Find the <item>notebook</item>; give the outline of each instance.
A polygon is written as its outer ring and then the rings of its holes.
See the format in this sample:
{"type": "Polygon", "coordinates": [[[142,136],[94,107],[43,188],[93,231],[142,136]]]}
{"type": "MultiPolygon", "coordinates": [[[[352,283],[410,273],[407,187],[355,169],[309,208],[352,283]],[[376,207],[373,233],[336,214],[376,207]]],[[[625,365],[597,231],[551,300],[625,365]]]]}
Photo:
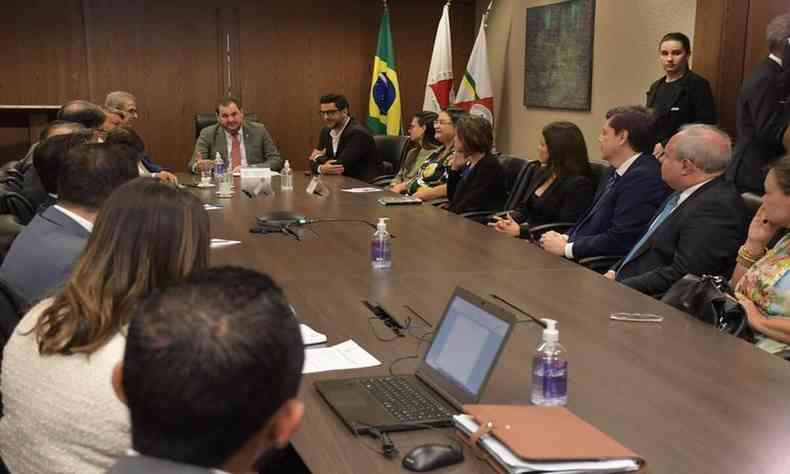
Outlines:
{"type": "Polygon", "coordinates": [[[460,413],[464,404],[477,403],[509,337],[516,319],[511,313],[461,288],[456,288],[436,329],[432,342],[423,356],[414,375],[371,377],[319,381],[315,383],[316,389],[350,429],[356,433],[363,433],[374,427],[382,432],[417,429],[425,426],[451,426],[453,415],[460,413]]]}

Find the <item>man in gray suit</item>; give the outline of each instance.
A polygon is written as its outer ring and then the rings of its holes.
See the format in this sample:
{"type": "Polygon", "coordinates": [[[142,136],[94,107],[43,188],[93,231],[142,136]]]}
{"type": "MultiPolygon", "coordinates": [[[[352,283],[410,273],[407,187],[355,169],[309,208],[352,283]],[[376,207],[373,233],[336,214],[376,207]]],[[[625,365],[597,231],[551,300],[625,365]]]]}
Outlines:
{"type": "Polygon", "coordinates": [[[198,137],[192,157],[189,163],[189,169],[194,173],[198,172],[204,166],[212,167],[218,152],[228,168],[235,170],[240,167],[255,165],[268,165],[273,171],[278,171],[282,168],[283,160],[265,126],[261,123],[244,120],[243,108],[238,100],[231,98],[225,98],[218,101],[216,108],[218,123],[203,129],[198,137]]]}
{"type": "MultiPolygon", "coordinates": [[[[112,383],[118,396],[130,410],[133,453],[119,459],[108,472],[112,474],[156,473],[184,474],[218,472],[252,472],[253,466],[264,469],[273,467],[269,461],[277,449],[284,447],[300,423],[305,408],[298,397],[304,353],[299,327],[281,289],[267,276],[251,270],[237,267],[219,267],[196,272],[184,281],[152,295],[135,307],[131,315],[123,360],[113,370],[112,383]]],[[[299,470],[288,466],[281,471],[295,474],[299,470]]]]}
{"type": "Polygon", "coordinates": [[[96,215],[101,205],[115,188],[138,176],[137,163],[127,148],[109,144],[83,144],[68,150],[59,169],[57,185],[58,199],[56,203],[37,214],[13,242],[8,254],[0,267],[0,275],[22,298],[26,303],[32,305],[65,281],[74,263],[81,253],[90,235],[96,215]]]}

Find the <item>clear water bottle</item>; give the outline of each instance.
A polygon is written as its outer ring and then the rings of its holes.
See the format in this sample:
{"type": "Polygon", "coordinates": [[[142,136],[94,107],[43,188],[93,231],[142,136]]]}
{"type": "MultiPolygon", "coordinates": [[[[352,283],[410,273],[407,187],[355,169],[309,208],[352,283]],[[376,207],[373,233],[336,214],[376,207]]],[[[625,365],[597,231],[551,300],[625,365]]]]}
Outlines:
{"type": "Polygon", "coordinates": [[[385,269],[390,268],[392,263],[391,242],[391,237],[388,231],[386,222],[390,218],[379,218],[376,231],[373,235],[371,246],[372,251],[371,256],[371,261],[373,269],[385,269]]]}
{"type": "Polygon", "coordinates": [[[543,341],[539,347],[533,360],[531,401],[534,405],[551,406],[561,406],[567,404],[567,382],[568,370],[567,353],[565,349],[559,342],[559,334],[556,321],[549,319],[542,319],[547,325],[543,332],[543,341]]]}
{"type": "Polygon", "coordinates": [[[224,177],[225,171],[225,164],[220,153],[221,152],[217,152],[215,156],[214,165],[214,172],[215,178],[217,181],[218,186],[224,177]]]}
{"type": "Polygon", "coordinates": [[[288,160],[286,160],[283,167],[281,171],[281,190],[293,190],[293,174],[288,160]]]}

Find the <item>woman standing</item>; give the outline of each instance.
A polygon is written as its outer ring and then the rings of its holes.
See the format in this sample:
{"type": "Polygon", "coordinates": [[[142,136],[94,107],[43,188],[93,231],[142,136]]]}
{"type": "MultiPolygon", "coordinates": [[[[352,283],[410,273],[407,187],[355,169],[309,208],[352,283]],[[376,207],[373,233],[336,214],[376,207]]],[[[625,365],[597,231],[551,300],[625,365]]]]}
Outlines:
{"type": "Polygon", "coordinates": [[[690,39],[682,33],[674,32],[664,35],[659,44],[659,59],[665,75],[653,83],[647,93],[646,106],[655,112],[656,156],[660,155],[669,139],[684,125],[692,123],[716,124],[717,114],[710,86],[707,80],[689,69],[689,58],[691,54],[690,39]]]}

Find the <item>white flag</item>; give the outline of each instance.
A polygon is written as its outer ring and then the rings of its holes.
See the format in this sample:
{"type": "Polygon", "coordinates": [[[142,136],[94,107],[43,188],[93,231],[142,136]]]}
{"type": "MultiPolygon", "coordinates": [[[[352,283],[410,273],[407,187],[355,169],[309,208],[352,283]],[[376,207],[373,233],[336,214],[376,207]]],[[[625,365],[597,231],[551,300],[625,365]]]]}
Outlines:
{"type": "Polygon", "coordinates": [[[451,38],[449,15],[449,7],[447,3],[443,8],[443,12],[436,34],[428,76],[423,110],[438,112],[445,109],[455,102],[454,97],[451,38]]]}
{"type": "Polygon", "coordinates": [[[463,108],[472,114],[482,116],[493,123],[494,100],[489,68],[485,27],[487,15],[484,15],[473,49],[468,62],[464,76],[459,87],[457,98],[457,105],[463,108]]]}

